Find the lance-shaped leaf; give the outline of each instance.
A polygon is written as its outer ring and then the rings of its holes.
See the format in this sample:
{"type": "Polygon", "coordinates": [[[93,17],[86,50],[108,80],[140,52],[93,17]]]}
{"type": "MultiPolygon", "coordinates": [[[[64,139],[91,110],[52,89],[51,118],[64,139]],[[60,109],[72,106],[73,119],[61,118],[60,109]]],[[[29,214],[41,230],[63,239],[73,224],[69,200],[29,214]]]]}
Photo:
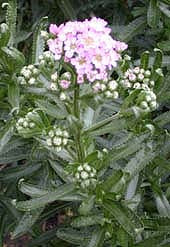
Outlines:
{"type": "Polygon", "coordinates": [[[150,231],[165,232],[169,232],[170,226],[170,218],[162,217],[157,217],[153,218],[146,218],[142,219],[142,220],[144,224],[145,229],[150,231]]]}
{"type": "Polygon", "coordinates": [[[119,181],[122,177],[123,176],[123,172],[120,170],[114,170],[110,176],[108,176],[108,177],[102,184],[102,189],[108,192],[111,190],[114,190],[114,186],[116,186],[119,181]]]}
{"type": "Polygon", "coordinates": [[[32,226],[37,220],[42,212],[44,208],[41,208],[37,210],[33,210],[29,212],[24,213],[23,217],[21,219],[18,224],[15,228],[13,232],[12,233],[12,237],[13,239],[20,236],[29,231],[32,226]]]}
{"type": "Polygon", "coordinates": [[[158,247],[162,246],[163,247],[168,247],[169,245],[170,238],[170,234],[160,233],[156,234],[152,234],[149,238],[147,238],[144,240],[134,245],[134,247],[144,247],[149,246],[158,247]]]}
{"type": "Polygon", "coordinates": [[[1,130],[0,137],[0,152],[2,151],[4,147],[10,140],[14,133],[14,129],[13,122],[9,123],[4,127],[5,128],[1,130]]]}
{"type": "Polygon", "coordinates": [[[82,230],[83,231],[76,230],[72,228],[62,228],[64,229],[59,229],[57,232],[57,237],[65,241],[75,245],[83,246],[85,241],[87,241],[89,238],[89,234],[86,233],[88,232],[86,232],[82,230]]]}
{"type": "Polygon", "coordinates": [[[129,209],[121,204],[120,202],[106,201],[102,203],[104,208],[111,216],[113,216],[116,220],[127,233],[133,237],[135,237],[143,230],[143,226],[141,223],[141,222],[134,212],[133,212],[129,209]]]}
{"type": "Polygon", "coordinates": [[[12,84],[9,84],[8,89],[8,100],[11,105],[13,108],[14,111],[15,109],[18,110],[19,108],[19,102],[20,104],[19,100],[20,102],[19,96],[20,98],[19,92],[19,88],[17,84],[13,82],[12,84]]]}
{"type": "Polygon", "coordinates": [[[103,219],[102,215],[92,215],[88,216],[81,216],[74,219],[71,224],[74,228],[85,227],[95,225],[102,224],[104,221],[104,217],[103,219]]]}
{"type": "Polygon", "coordinates": [[[170,12],[169,7],[169,3],[167,4],[160,2],[159,1],[159,6],[160,10],[163,14],[169,18],[170,18],[170,12]]]}
{"type": "Polygon", "coordinates": [[[38,198],[33,199],[25,201],[16,202],[15,204],[17,209],[21,210],[22,211],[28,211],[36,209],[44,206],[48,204],[49,203],[53,202],[57,200],[63,200],[63,197],[70,194],[75,188],[76,187],[72,184],[65,184],[67,185],[62,185],[60,186],[55,190],[38,198]]]}
{"type": "Polygon", "coordinates": [[[63,1],[58,1],[58,4],[61,9],[62,12],[64,13],[65,17],[69,19],[70,20],[76,20],[76,13],[74,8],[71,4],[70,0],[61,0],[63,1]]]}
{"type": "Polygon", "coordinates": [[[156,28],[157,25],[159,20],[158,17],[158,4],[157,0],[150,0],[148,9],[147,14],[147,21],[148,25],[152,28],[156,28]]]}
{"type": "Polygon", "coordinates": [[[41,31],[44,30],[46,30],[47,26],[48,17],[47,19],[47,17],[43,17],[40,21],[36,28],[35,32],[34,33],[33,42],[32,59],[32,63],[38,63],[39,57],[41,54],[42,56],[45,46],[45,41],[41,35],[41,31]]]}
{"type": "Polygon", "coordinates": [[[87,247],[102,247],[104,242],[105,229],[104,231],[104,229],[100,227],[101,228],[98,228],[95,230],[94,231],[92,234],[91,238],[88,244],[87,243],[87,247]]]}
{"type": "Polygon", "coordinates": [[[168,112],[165,112],[161,114],[157,117],[154,119],[154,121],[159,127],[163,127],[170,122],[170,111],[166,111],[168,112]]]}

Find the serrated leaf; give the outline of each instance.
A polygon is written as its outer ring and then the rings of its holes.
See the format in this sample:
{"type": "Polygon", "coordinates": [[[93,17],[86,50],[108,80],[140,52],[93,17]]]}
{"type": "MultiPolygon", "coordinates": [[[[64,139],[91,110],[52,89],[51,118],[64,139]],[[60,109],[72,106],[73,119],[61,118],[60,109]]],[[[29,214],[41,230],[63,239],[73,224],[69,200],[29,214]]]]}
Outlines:
{"type": "Polygon", "coordinates": [[[42,17],[37,26],[35,31],[34,32],[32,54],[32,63],[35,64],[33,63],[38,63],[39,57],[41,54],[42,56],[45,46],[45,41],[41,35],[41,31],[44,30],[46,30],[47,26],[48,17],[42,17]]]}
{"type": "Polygon", "coordinates": [[[22,177],[27,176],[35,172],[40,169],[40,168],[42,164],[38,164],[32,163],[34,164],[28,164],[20,166],[4,169],[5,170],[1,171],[0,176],[0,181],[8,181],[15,180],[22,177]]]}
{"type": "Polygon", "coordinates": [[[102,247],[104,242],[104,238],[105,230],[102,228],[97,228],[92,234],[92,236],[88,244],[87,243],[87,247],[102,247]]]}
{"type": "Polygon", "coordinates": [[[145,168],[149,163],[150,162],[153,160],[156,155],[156,153],[151,150],[150,149],[147,153],[144,147],[143,149],[142,149],[136,153],[135,157],[130,160],[126,166],[124,170],[125,172],[129,173],[131,178],[138,174],[141,170],[145,168]]]}
{"type": "Polygon", "coordinates": [[[20,96],[19,88],[17,84],[13,83],[11,84],[9,84],[8,89],[8,100],[11,105],[13,108],[14,109],[15,109],[19,110],[20,96]]]}
{"type": "Polygon", "coordinates": [[[41,209],[31,211],[29,212],[24,213],[24,214],[12,233],[12,239],[14,239],[20,236],[29,231],[34,224],[36,222],[43,210],[43,208],[39,208],[41,209]]]}
{"type": "Polygon", "coordinates": [[[159,19],[158,18],[158,11],[157,0],[150,0],[149,3],[149,5],[147,13],[147,21],[148,25],[152,28],[156,28],[159,19]]]}
{"type": "Polygon", "coordinates": [[[85,233],[84,231],[80,231],[70,228],[62,228],[64,229],[59,229],[56,234],[57,234],[57,237],[65,241],[75,245],[80,245],[81,247],[83,243],[89,239],[89,234],[85,233]]]}
{"type": "Polygon", "coordinates": [[[103,220],[101,215],[93,215],[89,216],[82,216],[78,217],[72,221],[71,225],[73,226],[71,227],[77,228],[82,227],[86,227],[94,225],[97,225],[102,223],[102,219],[103,220]]]}
{"type": "Polygon", "coordinates": [[[125,207],[119,202],[105,201],[103,204],[103,206],[107,212],[113,216],[119,223],[124,230],[133,237],[135,237],[139,234],[138,233],[142,231],[143,227],[137,216],[131,210],[126,207],[125,207]]]}
{"type": "Polygon", "coordinates": [[[118,36],[119,39],[125,42],[129,42],[129,41],[134,38],[133,37],[142,32],[143,30],[146,26],[146,18],[142,16],[143,17],[139,17],[132,21],[131,23],[124,27],[124,29],[118,36]]]}
{"type": "Polygon", "coordinates": [[[58,187],[58,188],[53,191],[38,198],[33,199],[26,201],[24,201],[16,202],[16,208],[19,210],[24,211],[28,211],[36,209],[44,206],[49,203],[53,202],[57,200],[62,200],[65,195],[69,195],[75,188],[73,184],[65,184],[67,185],[62,185],[58,187]]]}

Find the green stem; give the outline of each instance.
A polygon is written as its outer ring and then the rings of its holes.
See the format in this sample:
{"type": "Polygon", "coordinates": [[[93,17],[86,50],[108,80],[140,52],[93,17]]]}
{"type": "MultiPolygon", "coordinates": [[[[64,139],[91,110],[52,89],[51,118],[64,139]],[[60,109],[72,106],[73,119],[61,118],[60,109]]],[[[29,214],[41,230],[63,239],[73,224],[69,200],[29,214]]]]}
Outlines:
{"type": "MultiPolygon", "coordinates": [[[[79,162],[82,163],[83,161],[84,156],[82,147],[81,142],[82,144],[81,139],[81,129],[77,129],[77,131],[75,135],[75,142],[77,153],[77,157],[79,162]]],[[[78,120],[79,121],[80,121],[80,117],[79,100],[79,86],[76,81],[75,79],[75,87],[74,96],[73,107],[74,115],[78,120]]]]}

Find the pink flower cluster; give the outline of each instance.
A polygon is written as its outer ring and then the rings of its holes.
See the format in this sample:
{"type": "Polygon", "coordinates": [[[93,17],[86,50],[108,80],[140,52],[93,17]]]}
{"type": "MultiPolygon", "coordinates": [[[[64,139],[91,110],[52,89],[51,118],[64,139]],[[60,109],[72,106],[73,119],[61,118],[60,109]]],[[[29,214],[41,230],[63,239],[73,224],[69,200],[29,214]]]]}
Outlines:
{"type": "Polygon", "coordinates": [[[117,62],[121,57],[120,52],[127,49],[127,45],[122,42],[114,40],[110,35],[111,29],[107,27],[107,22],[99,18],[94,17],[90,20],[80,21],[76,21],[72,22],[70,21],[65,24],[61,24],[60,26],[56,26],[55,24],[51,24],[49,30],[56,38],[48,40],[49,50],[55,55],[55,59],[59,60],[64,57],[64,61],[70,63],[75,67],[77,74],[77,81],[79,84],[83,83],[85,79],[93,83],[96,80],[108,80],[108,72],[117,66],[117,62]]]}

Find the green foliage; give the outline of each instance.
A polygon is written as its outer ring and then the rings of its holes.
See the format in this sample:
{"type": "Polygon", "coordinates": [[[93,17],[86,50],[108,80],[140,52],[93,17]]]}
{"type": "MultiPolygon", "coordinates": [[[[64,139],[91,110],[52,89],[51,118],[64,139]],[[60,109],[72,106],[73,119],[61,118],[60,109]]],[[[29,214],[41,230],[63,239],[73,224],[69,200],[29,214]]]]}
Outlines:
{"type": "MultiPolygon", "coordinates": [[[[18,19],[16,1],[10,0],[2,6],[7,8],[6,16],[1,14],[0,38],[0,165],[0,247],[3,243],[6,235],[12,231],[12,239],[28,233],[32,238],[28,246],[58,246],[105,247],[119,246],[124,247],[141,246],[168,246],[169,242],[170,210],[169,157],[170,143],[169,139],[170,121],[169,103],[170,95],[169,79],[170,59],[170,34],[169,30],[170,20],[169,0],[136,1],[91,1],[52,1],[31,1],[31,6],[25,1],[18,1],[18,19]],[[139,109],[132,105],[139,93],[137,89],[129,96],[122,94],[125,99],[105,102],[94,96],[87,87],[73,88],[76,93],[71,95],[71,102],[62,101],[60,97],[50,90],[51,76],[56,70],[63,72],[67,71],[71,72],[72,79],[76,79],[74,72],[67,64],[52,63],[46,67],[40,65],[39,56],[43,55],[46,48],[44,39],[41,31],[45,31],[49,23],[54,22],[60,23],[66,20],[82,19],[90,15],[97,15],[107,19],[112,29],[113,36],[130,44],[128,52],[139,66],[145,70],[150,69],[156,85],[154,91],[157,95],[159,108],[151,113],[142,115],[139,109]],[[76,184],[74,177],[76,170],[83,163],[89,163],[97,173],[97,187],[83,190],[76,184]],[[59,152],[47,146],[46,136],[55,124],[70,133],[68,144],[59,152]],[[31,62],[40,73],[36,85],[20,85],[18,80],[21,70],[31,62]],[[41,228],[42,224],[63,211],[65,219],[64,224],[46,232],[41,228]],[[29,119],[33,125],[33,130],[18,131],[15,124],[29,112],[35,112],[29,119]],[[33,41],[30,37],[34,32],[33,41]],[[71,217],[68,212],[71,211],[71,217]]],[[[132,68],[133,64],[123,58],[121,69],[115,72],[119,78],[128,68],[132,68]]]]}

